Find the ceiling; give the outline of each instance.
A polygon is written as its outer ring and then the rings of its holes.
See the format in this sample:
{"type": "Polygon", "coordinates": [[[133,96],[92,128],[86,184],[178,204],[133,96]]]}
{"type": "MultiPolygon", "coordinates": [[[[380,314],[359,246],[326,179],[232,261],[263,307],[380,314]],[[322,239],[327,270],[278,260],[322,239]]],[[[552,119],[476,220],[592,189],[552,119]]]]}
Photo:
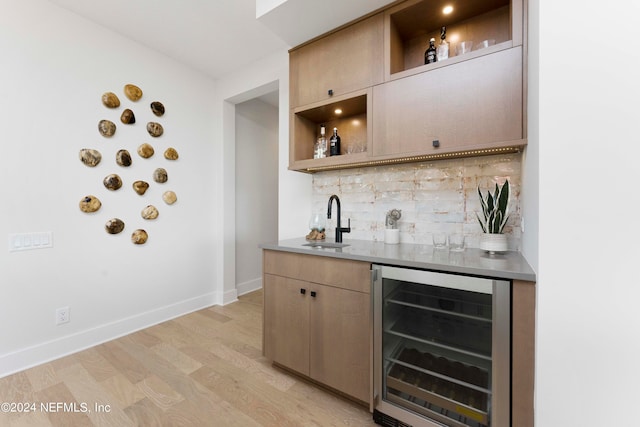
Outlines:
{"type": "Polygon", "coordinates": [[[285,0],[217,0],[108,0],[48,0],[53,3],[189,66],[215,79],[241,68],[275,52],[290,48],[391,2],[390,0],[285,0]],[[256,20],[256,1],[267,5],[266,11],[256,20]]]}
{"type": "Polygon", "coordinates": [[[50,0],[51,2],[144,45],[204,73],[213,78],[218,78],[232,71],[279,50],[288,48],[286,43],[255,19],[255,0],[108,0],[50,0]]]}

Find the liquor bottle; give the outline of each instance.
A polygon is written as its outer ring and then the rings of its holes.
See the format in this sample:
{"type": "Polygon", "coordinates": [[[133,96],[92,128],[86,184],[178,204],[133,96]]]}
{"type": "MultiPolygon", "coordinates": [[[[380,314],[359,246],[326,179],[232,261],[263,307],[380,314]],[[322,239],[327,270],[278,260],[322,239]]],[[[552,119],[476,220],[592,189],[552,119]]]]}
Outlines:
{"type": "Polygon", "coordinates": [[[430,45],[428,49],[426,50],[424,55],[425,59],[425,64],[435,63],[437,60],[435,44],[435,38],[431,38],[430,41],[430,45]]]}
{"type": "Polygon", "coordinates": [[[337,128],[333,128],[333,134],[330,139],[330,156],[340,155],[340,145],[341,139],[337,132],[337,128]]]}
{"type": "Polygon", "coordinates": [[[314,159],[325,158],[327,154],[327,142],[325,134],[325,126],[323,123],[320,128],[320,135],[314,145],[314,159]]]}
{"type": "Polygon", "coordinates": [[[444,26],[442,27],[441,28],[441,42],[437,49],[437,60],[440,61],[445,60],[443,59],[448,59],[449,55],[449,44],[446,40],[446,27],[444,26]]]}

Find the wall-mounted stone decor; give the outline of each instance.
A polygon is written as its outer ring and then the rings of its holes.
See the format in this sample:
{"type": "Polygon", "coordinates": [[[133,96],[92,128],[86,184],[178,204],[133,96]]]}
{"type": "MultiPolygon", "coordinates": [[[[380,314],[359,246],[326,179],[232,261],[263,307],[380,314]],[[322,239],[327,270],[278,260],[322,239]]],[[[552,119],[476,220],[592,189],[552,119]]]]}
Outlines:
{"type": "Polygon", "coordinates": [[[154,172],[153,177],[155,182],[159,183],[163,183],[167,182],[168,178],[168,176],[167,171],[163,168],[157,168],[154,172]]]}
{"type": "Polygon", "coordinates": [[[131,84],[126,84],[124,87],[124,92],[126,97],[132,101],[136,102],[137,101],[142,97],[143,93],[141,89],[135,85],[131,84]]]}
{"type": "Polygon", "coordinates": [[[168,160],[177,160],[179,157],[177,150],[172,147],[169,147],[164,153],[164,157],[168,160]]]}
{"type": "Polygon", "coordinates": [[[128,150],[122,149],[116,153],[116,161],[118,165],[125,167],[129,167],[132,163],[132,159],[130,154],[128,150]]]}
{"type": "MultiPolygon", "coordinates": [[[[151,159],[156,151],[151,144],[139,141],[145,137],[161,138],[157,144],[164,145],[164,125],[156,121],[148,121],[144,127],[136,125],[135,104],[126,105],[130,101],[135,103],[143,97],[143,92],[137,85],[125,84],[123,92],[126,98],[123,103],[113,91],[103,92],[101,99],[102,105],[108,109],[110,116],[101,118],[98,123],[98,131],[102,137],[115,139],[118,146],[109,145],[103,140],[101,148],[83,148],[79,150],[79,158],[84,165],[95,168],[102,164],[103,152],[109,158],[114,159],[117,165],[134,170],[136,166],[130,150],[135,150],[142,159],[151,159]],[[115,122],[119,118],[124,125],[115,138],[117,126],[115,122]]],[[[139,179],[130,183],[132,190],[146,200],[140,213],[142,219],[148,221],[159,218],[159,210],[151,203],[149,197],[158,197],[160,193],[148,192],[150,187],[168,182],[168,171],[162,167],[156,167],[152,176],[155,183],[150,185],[148,181],[139,179]]],[[[119,175],[107,170],[102,183],[107,194],[122,188],[129,175],[123,175],[124,179],[119,175]]],[[[85,213],[96,213],[101,209],[102,203],[95,195],[87,195],[80,200],[79,205],[81,211],[85,213]]],[[[105,221],[105,231],[112,235],[119,235],[125,228],[125,220],[115,217],[105,221]]],[[[155,158],[155,162],[177,161],[179,157],[177,148],[164,146],[164,158],[155,158]]],[[[145,244],[149,236],[146,230],[139,228],[132,232],[131,241],[137,245],[145,244]]],[[[152,115],[165,118],[166,109],[161,101],[154,101],[149,104],[152,115]]],[[[165,204],[170,205],[176,204],[177,196],[174,191],[163,191],[161,197],[165,204]]],[[[142,117],[149,114],[149,110],[138,111],[142,117]]],[[[145,160],[140,163],[149,166],[145,160]]]]}
{"type": "Polygon", "coordinates": [[[124,230],[125,225],[123,221],[121,219],[117,218],[112,218],[105,223],[105,228],[108,234],[118,234],[124,230]]]}
{"type": "Polygon", "coordinates": [[[123,184],[123,182],[119,175],[115,174],[110,174],[104,178],[103,183],[106,188],[113,191],[117,190],[121,188],[123,184]]]}
{"type": "Polygon", "coordinates": [[[170,205],[174,204],[177,200],[177,196],[176,196],[175,192],[171,191],[167,191],[165,192],[164,192],[162,197],[166,204],[170,205]]]}
{"type": "Polygon", "coordinates": [[[150,220],[155,219],[158,217],[159,213],[158,209],[154,206],[153,205],[149,205],[142,210],[141,215],[143,219],[150,220]]]}
{"type": "Polygon", "coordinates": [[[101,153],[97,150],[93,149],[81,149],[79,153],[79,157],[82,162],[86,165],[90,167],[94,167],[98,165],[101,161],[102,157],[101,153]]]}
{"type": "Polygon", "coordinates": [[[138,145],[137,151],[140,156],[144,158],[149,158],[153,156],[155,151],[154,150],[153,146],[147,143],[144,143],[139,146],[138,145]]]}
{"type": "Polygon", "coordinates": [[[133,188],[136,193],[143,196],[149,187],[148,183],[144,181],[138,180],[133,183],[133,188]]]}
{"type": "Polygon", "coordinates": [[[145,230],[141,229],[136,229],[132,234],[131,239],[134,244],[145,244],[148,239],[148,234],[145,230]]]}
{"type": "Polygon", "coordinates": [[[147,125],[147,130],[150,136],[154,137],[155,138],[159,137],[163,134],[164,130],[161,124],[156,122],[148,122],[147,125]]]}
{"type": "Polygon", "coordinates": [[[123,124],[135,124],[135,116],[134,112],[130,109],[125,109],[122,114],[121,113],[120,119],[123,124]]]}
{"type": "Polygon", "coordinates": [[[116,94],[112,92],[107,92],[102,95],[102,102],[106,107],[111,108],[118,108],[120,105],[120,101],[116,94]]]}
{"type": "Polygon", "coordinates": [[[92,195],[88,195],[83,198],[79,203],[80,210],[87,213],[91,213],[95,212],[99,210],[101,206],[100,200],[96,197],[92,195]]]}
{"type": "Polygon", "coordinates": [[[165,111],[164,105],[161,102],[155,101],[150,104],[151,112],[152,110],[153,114],[159,117],[164,115],[165,111]]]}
{"type": "Polygon", "coordinates": [[[114,122],[108,120],[102,119],[104,120],[100,120],[98,125],[98,129],[101,135],[105,137],[111,137],[115,134],[116,130],[116,126],[114,122]]]}

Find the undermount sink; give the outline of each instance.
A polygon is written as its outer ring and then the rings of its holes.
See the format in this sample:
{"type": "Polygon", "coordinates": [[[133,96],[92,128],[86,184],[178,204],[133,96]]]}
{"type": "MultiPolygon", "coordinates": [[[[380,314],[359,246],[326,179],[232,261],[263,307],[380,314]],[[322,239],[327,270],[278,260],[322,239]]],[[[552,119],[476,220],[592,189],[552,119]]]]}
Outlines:
{"type": "Polygon", "coordinates": [[[325,242],[318,241],[316,242],[311,242],[303,244],[302,246],[308,246],[314,248],[320,248],[318,249],[326,248],[330,249],[335,248],[342,248],[350,245],[348,244],[343,243],[325,242]]]}

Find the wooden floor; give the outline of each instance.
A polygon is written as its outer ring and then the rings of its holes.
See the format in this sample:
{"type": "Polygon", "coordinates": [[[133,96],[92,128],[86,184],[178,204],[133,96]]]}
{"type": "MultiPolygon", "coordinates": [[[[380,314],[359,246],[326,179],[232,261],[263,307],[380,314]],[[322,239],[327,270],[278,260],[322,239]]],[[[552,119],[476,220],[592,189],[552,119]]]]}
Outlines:
{"type": "Polygon", "coordinates": [[[261,356],[262,336],[262,291],[257,291],[241,297],[235,303],[207,308],[40,366],[0,379],[0,404],[7,402],[20,412],[6,412],[6,403],[0,412],[0,426],[74,427],[81,426],[239,426],[375,426],[367,409],[337,396],[273,366],[261,356]]]}

